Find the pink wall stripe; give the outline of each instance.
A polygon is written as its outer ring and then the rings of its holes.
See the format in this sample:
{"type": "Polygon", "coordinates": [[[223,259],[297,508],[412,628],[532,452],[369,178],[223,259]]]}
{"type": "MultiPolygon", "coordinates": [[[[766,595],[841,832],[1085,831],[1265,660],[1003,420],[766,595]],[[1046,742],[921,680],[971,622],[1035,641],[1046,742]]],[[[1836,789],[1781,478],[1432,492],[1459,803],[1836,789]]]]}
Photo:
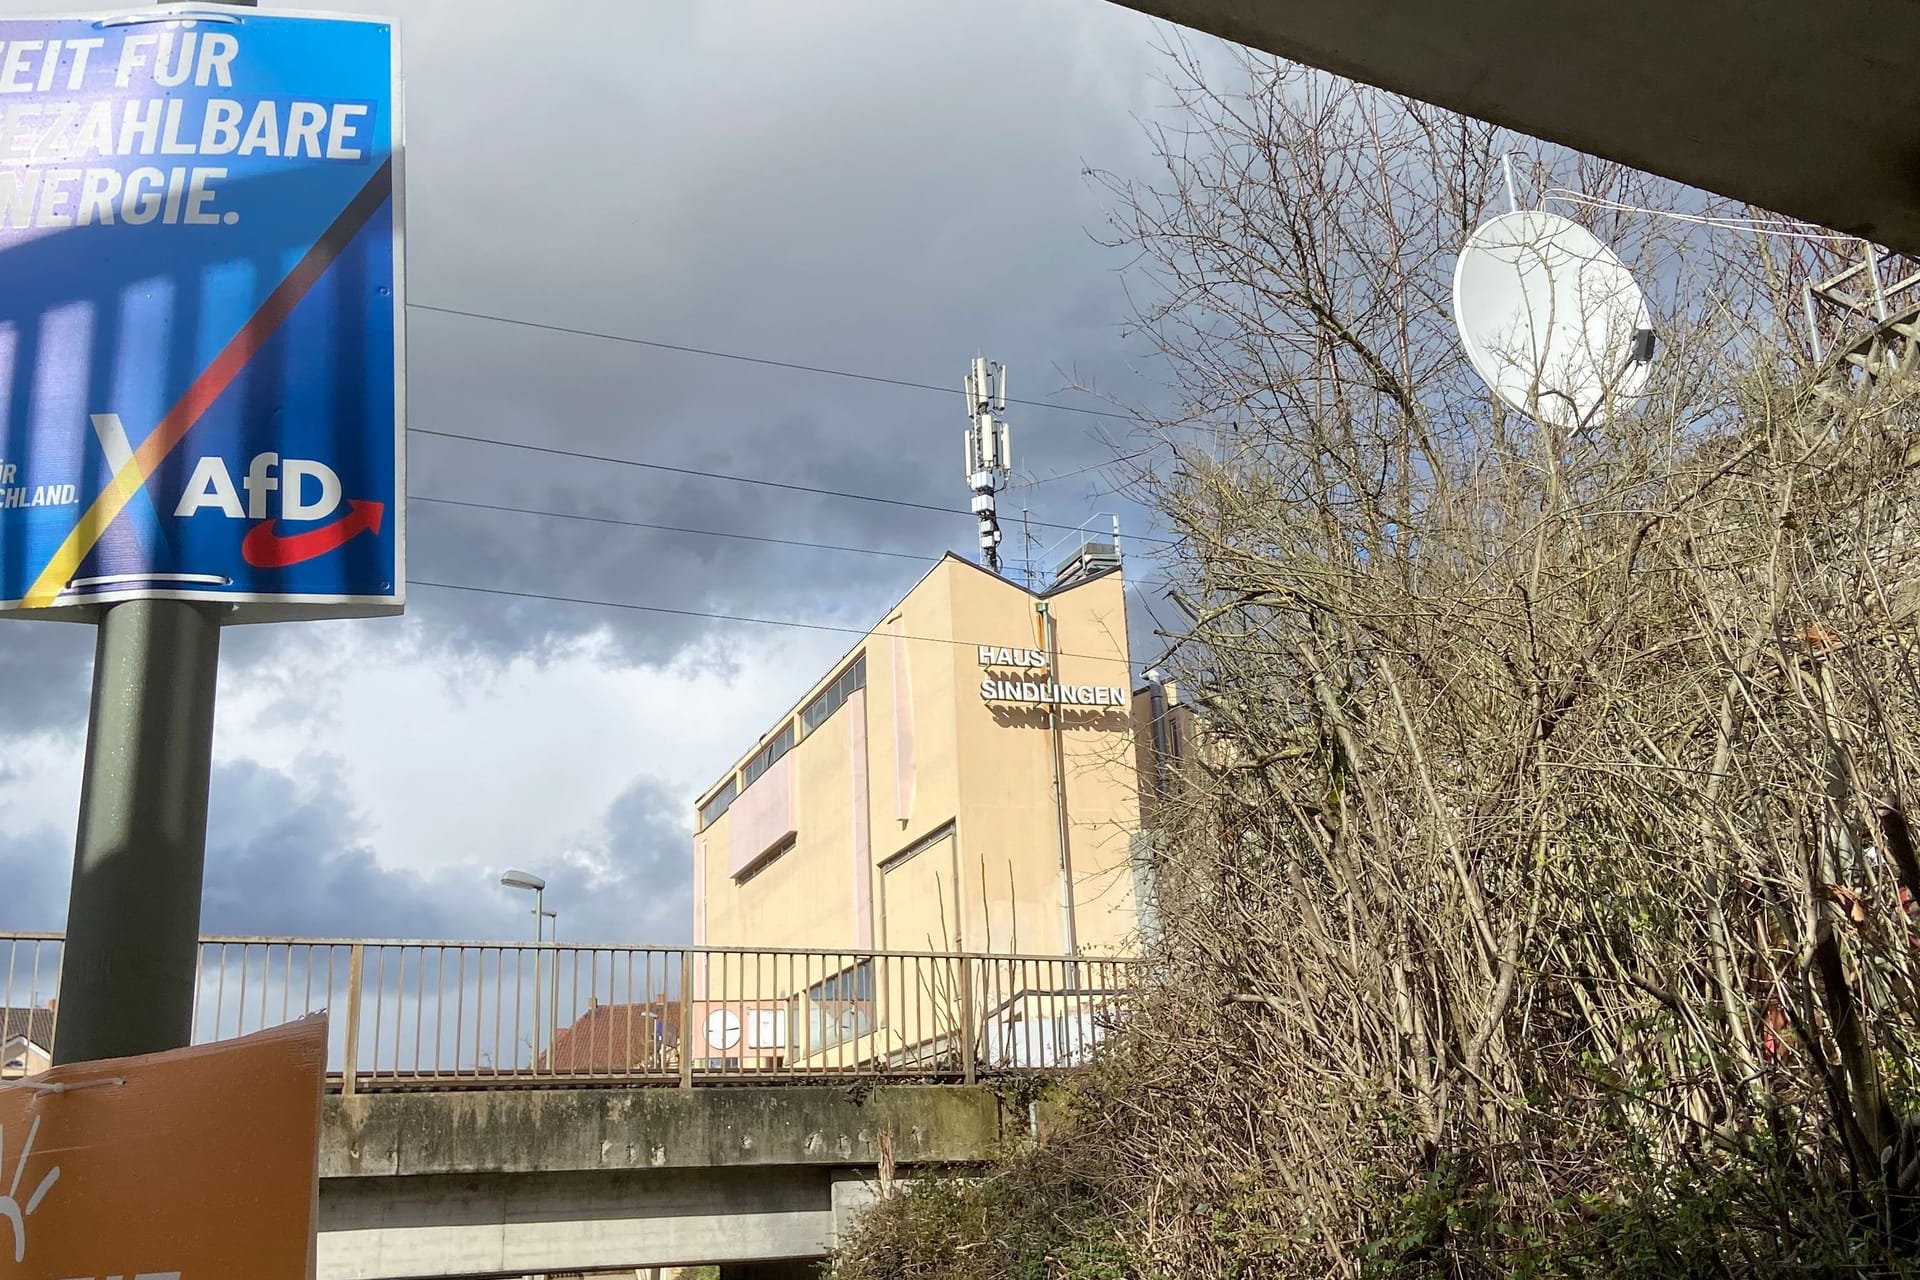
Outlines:
{"type": "Polygon", "coordinates": [[[737,878],[761,855],[796,831],[793,798],[793,754],[789,752],[778,760],[736,798],[728,811],[728,873],[737,878]]]}
{"type": "Polygon", "coordinates": [[[693,905],[694,912],[693,925],[693,944],[702,946],[705,941],[707,886],[707,858],[706,853],[707,839],[706,835],[697,835],[694,840],[693,905]]]}
{"type": "Polygon", "coordinates": [[[907,643],[902,633],[902,621],[897,618],[890,623],[893,677],[893,721],[896,811],[898,820],[904,823],[911,819],[916,779],[915,742],[907,643]]]}
{"type": "Polygon", "coordinates": [[[851,780],[852,846],[852,893],[855,948],[872,949],[874,935],[872,893],[871,813],[866,690],[854,691],[848,698],[844,710],[849,719],[849,771],[851,780]]]}

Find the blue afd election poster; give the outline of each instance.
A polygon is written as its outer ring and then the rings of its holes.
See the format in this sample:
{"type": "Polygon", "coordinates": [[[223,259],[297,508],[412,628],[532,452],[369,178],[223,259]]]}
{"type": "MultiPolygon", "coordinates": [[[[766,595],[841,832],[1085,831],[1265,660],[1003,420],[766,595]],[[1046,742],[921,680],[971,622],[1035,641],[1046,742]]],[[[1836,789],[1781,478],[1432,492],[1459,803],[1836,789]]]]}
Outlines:
{"type": "Polygon", "coordinates": [[[94,16],[0,20],[0,616],[89,619],[101,604],[147,596],[225,602],[233,622],[396,614],[404,602],[404,381],[398,56],[392,23],[367,18],[177,4],[94,16]]]}

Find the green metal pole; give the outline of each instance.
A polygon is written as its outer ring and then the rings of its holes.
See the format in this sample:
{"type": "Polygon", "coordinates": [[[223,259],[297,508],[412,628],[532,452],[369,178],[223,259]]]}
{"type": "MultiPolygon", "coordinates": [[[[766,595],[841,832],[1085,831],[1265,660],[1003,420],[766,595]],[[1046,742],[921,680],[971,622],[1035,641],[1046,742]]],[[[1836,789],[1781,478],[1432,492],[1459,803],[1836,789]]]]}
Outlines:
{"type": "Polygon", "coordinates": [[[218,606],[167,600],[138,600],[108,606],[99,623],[54,1054],[59,1064],[161,1051],[189,1044],[196,971],[221,612],[218,606]]]}
{"type": "MultiPolygon", "coordinates": [[[[107,606],[98,625],[75,860],[60,981],[53,1059],[59,1064],[157,1052],[191,1043],[221,610],[217,606],[144,599],[107,606]]],[[[204,0],[211,4],[257,8],[257,0],[204,0]]]]}

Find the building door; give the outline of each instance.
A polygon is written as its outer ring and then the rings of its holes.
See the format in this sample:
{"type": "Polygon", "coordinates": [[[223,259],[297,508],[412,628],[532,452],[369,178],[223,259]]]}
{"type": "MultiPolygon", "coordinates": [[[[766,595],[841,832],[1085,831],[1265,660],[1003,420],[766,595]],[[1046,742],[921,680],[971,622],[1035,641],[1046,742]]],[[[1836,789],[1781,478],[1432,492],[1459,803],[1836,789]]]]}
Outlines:
{"type": "Polygon", "coordinates": [[[882,947],[888,950],[954,951],[962,940],[958,901],[954,883],[954,834],[951,827],[883,864],[881,898],[882,947]]]}

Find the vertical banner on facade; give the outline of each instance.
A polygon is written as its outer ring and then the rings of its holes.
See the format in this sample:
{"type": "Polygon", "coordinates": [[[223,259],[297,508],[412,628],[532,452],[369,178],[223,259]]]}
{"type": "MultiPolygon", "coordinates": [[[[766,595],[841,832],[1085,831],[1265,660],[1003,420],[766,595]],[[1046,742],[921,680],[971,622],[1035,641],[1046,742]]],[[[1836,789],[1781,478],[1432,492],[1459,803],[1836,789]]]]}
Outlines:
{"type": "Polygon", "coordinates": [[[404,423],[400,95],[394,28],[378,20],[177,4],[120,15],[0,20],[0,616],[90,618],[97,604],[151,596],[229,603],[234,621],[394,614],[404,603],[404,423]]]}
{"type": "Polygon", "coordinates": [[[55,1068],[31,1080],[0,1085],[0,1276],[36,1280],[120,1277],[129,1280],[292,1280],[313,1275],[318,1139],[327,1043],[326,1020],[323,1014],[240,1039],[158,1054],[55,1068]]]}

